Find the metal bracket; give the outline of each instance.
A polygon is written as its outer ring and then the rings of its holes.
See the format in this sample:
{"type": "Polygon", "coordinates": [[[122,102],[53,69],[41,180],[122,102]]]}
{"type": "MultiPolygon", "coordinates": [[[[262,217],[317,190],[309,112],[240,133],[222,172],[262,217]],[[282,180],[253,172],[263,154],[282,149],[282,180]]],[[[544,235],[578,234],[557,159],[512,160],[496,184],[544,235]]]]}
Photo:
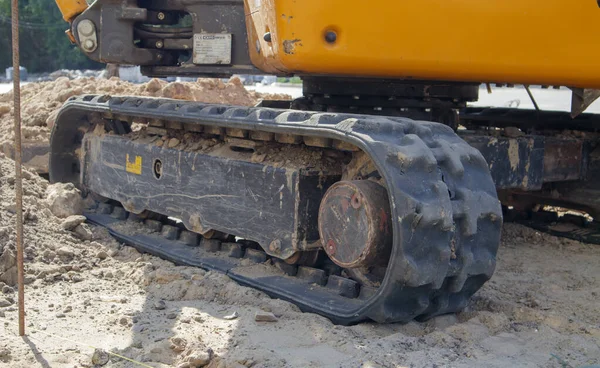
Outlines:
{"type": "Polygon", "coordinates": [[[88,19],[84,19],[77,24],[77,30],[81,46],[84,51],[90,53],[96,50],[98,43],[96,31],[96,27],[92,21],[88,19]]]}

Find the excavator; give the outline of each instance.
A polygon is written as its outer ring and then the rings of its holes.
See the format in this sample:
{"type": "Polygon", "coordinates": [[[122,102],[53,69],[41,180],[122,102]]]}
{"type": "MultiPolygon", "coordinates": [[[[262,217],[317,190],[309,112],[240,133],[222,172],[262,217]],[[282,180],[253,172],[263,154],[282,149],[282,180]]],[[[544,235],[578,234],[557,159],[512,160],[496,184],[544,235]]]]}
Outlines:
{"type": "MultiPolygon", "coordinates": [[[[121,242],[179,264],[224,273],[236,281],[345,325],[370,320],[382,323],[421,320],[462,310],[476,291],[493,276],[504,218],[526,216],[551,220],[548,206],[578,210],[593,218],[600,211],[597,116],[582,112],[597,98],[600,85],[596,25],[600,19],[600,3],[594,0],[561,1],[557,0],[449,1],[438,0],[354,2],[341,0],[97,0],[90,5],[82,0],[55,0],[69,26],[67,36],[91,59],[105,63],[138,65],[147,77],[226,77],[238,74],[301,77],[303,96],[289,101],[262,101],[254,108],[135,96],[82,95],[70,98],[61,109],[51,135],[49,173],[51,182],[73,182],[92,205],[86,213],[89,222],[104,227],[121,242]],[[515,86],[568,89],[571,94],[571,112],[499,108],[470,107],[483,85],[515,86]]],[[[583,218],[581,228],[595,224],[583,218]]]]}

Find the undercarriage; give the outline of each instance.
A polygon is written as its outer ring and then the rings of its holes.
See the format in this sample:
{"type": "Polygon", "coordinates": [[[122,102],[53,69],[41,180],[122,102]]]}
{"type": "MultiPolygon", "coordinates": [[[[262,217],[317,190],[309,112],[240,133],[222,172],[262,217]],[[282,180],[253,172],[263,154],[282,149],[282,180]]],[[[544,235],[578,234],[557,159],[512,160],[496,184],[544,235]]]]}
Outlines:
{"type": "MultiPolygon", "coordinates": [[[[242,284],[252,286],[346,325],[370,318],[378,322],[404,322],[459,311],[494,272],[504,213],[509,220],[538,221],[545,205],[580,210],[595,218],[598,211],[597,117],[578,113],[594,99],[586,88],[572,88],[580,93],[574,119],[567,113],[467,107],[468,102],[477,101],[480,83],[471,78],[445,79],[424,71],[418,62],[387,72],[372,66],[362,74],[336,73],[366,55],[337,45],[346,41],[339,27],[327,25],[315,46],[313,29],[300,27],[307,38],[281,39],[269,22],[274,21],[284,35],[295,20],[289,15],[263,17],[264,7],[253,12],[254,2],[164,1],[105,1],[97,1],[72,21],[71,37],[89,57],[102,62],[140,64],[144,73],[153,76],[227,76],[238,73],[253,74],[299,75],[303,80],[303,97],[290,101],[265,101],[251,108],[151,98],[85,95],[71,98],[60,112],[50,141],[50,180],[74,183],[94,204],[85,215],[92,222],[106,228],[119,240],[177,263],[223,272],[242,284]],[[408,74],[411,66],[422,72],[424,80],[408,74]],[[321,53],[331,51],[331,61],[321,53]]],[[[404,56],[391,49],[384,65],[405,62],[404,56]]],[[[453,73],[454,63],[445,63],[439,72],[453,73]]],[[[581,232],[565,231],[566,235],[581,236],[581,232]]],[[[299,11],[294,3],[281,3],[299,11]]]]}

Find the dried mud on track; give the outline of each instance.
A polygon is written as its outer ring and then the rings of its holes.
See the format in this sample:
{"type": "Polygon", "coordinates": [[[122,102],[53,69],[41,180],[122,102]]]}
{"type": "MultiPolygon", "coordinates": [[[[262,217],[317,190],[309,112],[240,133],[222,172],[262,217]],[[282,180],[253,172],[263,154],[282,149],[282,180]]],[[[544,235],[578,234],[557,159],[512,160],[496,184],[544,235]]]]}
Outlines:
{"type": "MultiPolygon", "coordinates": [[[[223,275],[188,267],[180,267],[119,244],[102,229],[78,224],[78,217],[67,220],[54,215],[67,216],[76,204],[74,188],[51,185],[28,170],[25,174],[26,242],[26,297],[28,338],[17,337],[14,283],[14,252],[13,161],[0,155],[0,276],[2,293],[0,297],[0,367],[91,367],[93,350],[85,346],[91,345],[111,350],[154,367],[424,367],[577,367],[600,363],[600,315],[600,247],[548,236],[518,225],[505,225],[496,274],[474,297],[465,311],[457,315],[444,316],[422,323],[380,325],[366,322],[350,327],[336,326],[321,316],[301,312],[292,304],[270,298],[261,292],[240,286],[223,275]],[[255,314],[261,311],[273,312],[278,322],[256,322],[255,314]],[[42,334],[56,335],[84,344],[79,345],[42,334]],[[223,318],[235,312],[240,316],[232,320],[223,318]]],[[[133,363],[111,358],[106,367],[133,367],[133,363]]]]}

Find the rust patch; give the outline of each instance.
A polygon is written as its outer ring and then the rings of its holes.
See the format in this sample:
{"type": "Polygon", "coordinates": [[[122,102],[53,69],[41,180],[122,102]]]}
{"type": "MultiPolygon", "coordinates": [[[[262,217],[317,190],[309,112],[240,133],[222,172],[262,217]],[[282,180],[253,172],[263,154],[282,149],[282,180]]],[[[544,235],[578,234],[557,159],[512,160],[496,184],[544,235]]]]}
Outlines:
{"type": "MultiPolygon", "coordinates": [[[[293,55],[295,50],[296,44],[297,44],[302,41],[299,39],[295,39],[291,40],[284,40],[283,43],[283,48],[285,53],[288,54],[293,55]]],[[[299,44],[300,46],[302,45],[300,44],[299,44]]]]}

